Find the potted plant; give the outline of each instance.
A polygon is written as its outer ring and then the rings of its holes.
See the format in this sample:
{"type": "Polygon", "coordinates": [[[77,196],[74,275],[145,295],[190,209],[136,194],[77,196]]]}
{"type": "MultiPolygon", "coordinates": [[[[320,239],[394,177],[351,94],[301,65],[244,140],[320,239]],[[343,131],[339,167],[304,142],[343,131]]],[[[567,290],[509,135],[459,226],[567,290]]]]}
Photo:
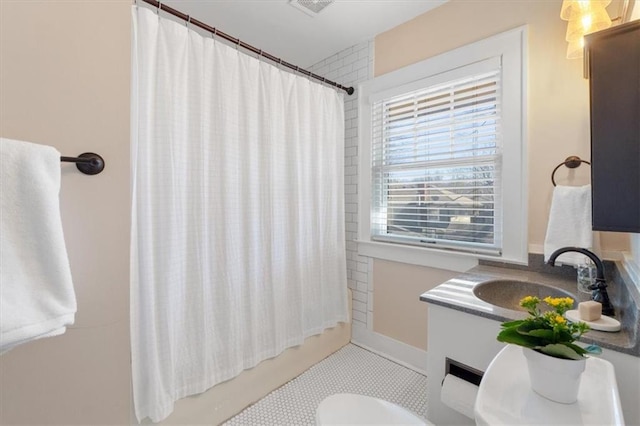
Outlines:
{"type": "Polygon", "coordinates": [[[571,297],[559,298],[546,297],[542,301],[551,309],[543,312],[538,306],[542,300],[535,296],[527,296],[520,301],[520,305],[527,310],[530,316],[522,320],[510,321],[502,323],[502,329],[497,337],[498,341],[522,346],[527,362],[532,387],[535,392],[550,400],[568,404],[576,401],[582,372],[585,370],[586,353],[599,353],[600,349],[595,346],[584,348],[573,343],[589,330],[589,326],[583,322],[571,323],[564,318],[564,313],[573,307],[574,301],[571,297]]]}

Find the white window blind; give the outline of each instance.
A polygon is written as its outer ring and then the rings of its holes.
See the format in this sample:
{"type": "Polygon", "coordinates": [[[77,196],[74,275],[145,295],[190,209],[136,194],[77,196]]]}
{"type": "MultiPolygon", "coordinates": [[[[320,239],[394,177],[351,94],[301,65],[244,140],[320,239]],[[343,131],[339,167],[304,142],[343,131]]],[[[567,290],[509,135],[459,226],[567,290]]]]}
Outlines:
{"type": "Polygon", "coordinates": [[[484,70],[451,80],[387,98],[374,100],[372,104],[372,138],[371,239],[378,240],[498,254],[502,249],[501,222],[501,71],[497,63],[491,71],[484,70]]]}

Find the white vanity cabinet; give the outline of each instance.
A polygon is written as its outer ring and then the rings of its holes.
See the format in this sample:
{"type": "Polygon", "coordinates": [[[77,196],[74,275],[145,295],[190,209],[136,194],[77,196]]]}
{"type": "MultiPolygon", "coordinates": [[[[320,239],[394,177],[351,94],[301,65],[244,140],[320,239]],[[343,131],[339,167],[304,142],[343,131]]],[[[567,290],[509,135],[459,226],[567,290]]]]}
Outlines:
{"type": "Polygon", "coordinates": [[[427,412],[430,421],[438,425],[475,425],[474,421],[443,404],[440,397],[441,386],[445,376],[445,370],[446,358],[452,359],[484,372],[497,353],[503,348],[504,344],[497,341],[495,337],[500,329],[499,322],[442,306],[429,303],[428,321],[427,400],[428,407],[427,412]]]}

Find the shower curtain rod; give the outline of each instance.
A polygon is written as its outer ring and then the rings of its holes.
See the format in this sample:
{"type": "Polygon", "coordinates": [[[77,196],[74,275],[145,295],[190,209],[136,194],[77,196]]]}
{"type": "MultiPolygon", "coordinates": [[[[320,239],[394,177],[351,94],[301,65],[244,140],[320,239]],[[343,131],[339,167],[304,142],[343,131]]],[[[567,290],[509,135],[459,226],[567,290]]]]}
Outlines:
{"type": "Polygon", "coordinates": [[[354,87],[347,87],[294,65],[240,40],[204,23],[193,18],[188,15],[161,3],[163,1],[149,0],[139,0],[155,7],[160,11],[161,10],[181,19],[192,25],[196,26],[233,43],[238,46],[257,54],[262,57],[266,58],[280,65],[282,65],[295,71],[321,81],[326,84],[344,90],[349,96],[354,93],[354,87]]]}

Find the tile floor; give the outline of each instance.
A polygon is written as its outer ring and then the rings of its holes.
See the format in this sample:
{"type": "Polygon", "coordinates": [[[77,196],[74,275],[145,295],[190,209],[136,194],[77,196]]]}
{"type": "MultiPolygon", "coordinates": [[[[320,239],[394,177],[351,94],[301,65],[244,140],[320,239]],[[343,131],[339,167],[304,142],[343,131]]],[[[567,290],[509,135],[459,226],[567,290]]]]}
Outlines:
{"type": "Polygon", "coordinates": [[[371,396],[393,402],[410,410],[421,417],[426,418],[426,400],[427,380],[425,376],[353,344],[349,344],[248,408],[226,422],[226,426],[315,425],[315,409],[324,398],[335,393],[353,393],[371,396]]]}

